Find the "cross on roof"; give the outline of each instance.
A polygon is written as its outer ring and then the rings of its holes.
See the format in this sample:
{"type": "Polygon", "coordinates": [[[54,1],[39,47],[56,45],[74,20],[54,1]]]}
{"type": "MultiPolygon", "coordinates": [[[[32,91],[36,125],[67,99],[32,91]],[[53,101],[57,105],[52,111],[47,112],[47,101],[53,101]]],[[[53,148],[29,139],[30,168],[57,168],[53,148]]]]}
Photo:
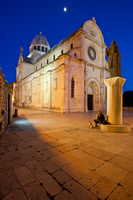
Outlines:
{"type": "Polygon", "coordinates": [[[21,54],[23,51],[23,47],[20,47],[21,54]]]}

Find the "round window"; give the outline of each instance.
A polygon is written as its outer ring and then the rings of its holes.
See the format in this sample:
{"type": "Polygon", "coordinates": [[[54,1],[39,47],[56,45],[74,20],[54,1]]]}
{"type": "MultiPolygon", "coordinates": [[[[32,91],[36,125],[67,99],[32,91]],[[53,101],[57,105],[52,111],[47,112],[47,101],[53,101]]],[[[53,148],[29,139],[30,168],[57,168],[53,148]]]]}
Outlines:
{"type": "Polygon", "coordinates": [[[89,46],[88,51],[88,55],[91,60],[95,60],[96,58],[96,50],[91,46],[89,46]]]}

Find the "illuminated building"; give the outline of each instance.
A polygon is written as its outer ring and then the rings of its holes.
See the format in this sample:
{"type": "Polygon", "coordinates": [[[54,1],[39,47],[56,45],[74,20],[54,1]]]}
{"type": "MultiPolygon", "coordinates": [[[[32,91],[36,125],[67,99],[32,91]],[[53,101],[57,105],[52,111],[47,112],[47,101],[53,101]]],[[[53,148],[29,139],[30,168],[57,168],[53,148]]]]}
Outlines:
{"type": "Polygon", "coordinates": [[[91,18],[93,19],[87,21],[77,30],[71,34],[52,48],[51,49],[47,40],[41,33],[35,37],[31,43],[30,48],[30,53],[26,58],[22,53],[22,48],[20,55],[17,68],[17,78],[15,88],[15,105],[22,107],[43,109],[55,111],[60,112],[86,112],[89,110],[104,110],[106,107],[106,90],[103,79],[110,77],[110,75],[108,67],[108,63],[105,58],[105,53],[106,47],[102,33],[96,23],[95,18],[91,18]]]}

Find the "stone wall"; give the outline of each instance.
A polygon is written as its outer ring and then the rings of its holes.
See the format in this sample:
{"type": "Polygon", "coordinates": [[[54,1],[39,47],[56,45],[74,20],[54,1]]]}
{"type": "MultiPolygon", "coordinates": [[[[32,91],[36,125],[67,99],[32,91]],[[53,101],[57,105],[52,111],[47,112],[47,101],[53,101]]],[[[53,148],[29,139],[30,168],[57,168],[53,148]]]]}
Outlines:
{"type": "Polygon", "coordinates": [[[133,107],[123,107],[123,110],[129,111],[133,111],[133,107]]]}
{"type": "Polygon", "coordinates": [[[0,136],[4,131],[5,129],[8,124],[8,99],[9,91],[8,86],[3,74],[2,73],[0,68],[0,136]]]}

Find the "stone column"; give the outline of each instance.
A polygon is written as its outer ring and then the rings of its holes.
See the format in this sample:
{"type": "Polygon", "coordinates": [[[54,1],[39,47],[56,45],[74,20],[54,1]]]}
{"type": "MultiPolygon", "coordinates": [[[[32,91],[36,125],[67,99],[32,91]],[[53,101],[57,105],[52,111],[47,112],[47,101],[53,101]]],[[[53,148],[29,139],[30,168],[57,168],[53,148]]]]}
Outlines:
{"type": "Polygon", "coordinates": [[[107,111],[108,121],[112,124],[122,124],[122,111],[123,107],[122,92],[122,88],[126,80],[127,79],[122,78],[117,76],[118,77],[115,77],[104,79],[104,82],[107,87],[107,111]]]}

